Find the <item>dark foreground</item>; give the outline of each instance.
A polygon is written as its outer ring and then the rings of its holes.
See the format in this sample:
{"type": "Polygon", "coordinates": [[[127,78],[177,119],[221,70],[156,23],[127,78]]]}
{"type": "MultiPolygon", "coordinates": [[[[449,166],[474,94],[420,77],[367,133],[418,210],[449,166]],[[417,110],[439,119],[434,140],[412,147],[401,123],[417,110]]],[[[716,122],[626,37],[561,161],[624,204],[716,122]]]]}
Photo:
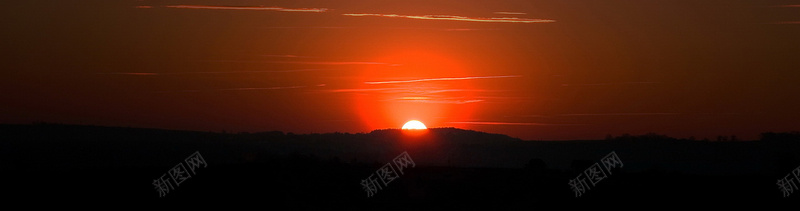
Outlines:
{"type": "Polygon", "coordinates": [[[716,207],[797,205],[800,200],[797,191],[785,198],[775,183],[800,165],[798,141],[786,134],[777,139],[736,143],[704,143],[675,140],[592,141],[532,143],[494,135],[454,129],[441,136],[439,132],[429,135],[426,143],[441,141],[438,145],[403,143],[409,139],[387,137],[398,135],[391,132],[364,134],[296,135],[278,133],[232,134],[103,127],[47,125],[3,125],[0,152],[4,201],[11,204],[37,202],[31,205],[66,204],[97,207],[111,201],[116,206],[155,206],[200,207],[218,205],[237,207],[256,206],[267,209],[310,210],[344,208],[348,210],[440,210],[444,209],[533,210],[544,207],[562,208],[583,207],[646,207],[703,205],[716,207]],[[578,197],[567,183],[613,150],[623,163],[578,197]],[[404,151],[416,164],[404,169],[402,174],[369,196],[360,183],[404,151]],[[198,151],[206,164],[194,167],[194,173],[161,196],[153,182],[181,162],[188,169],[186,158],[198,151]],[[466,141],[454,143],[443,141],[442,137],[466,141]],[[391,141],[376,143],[378,138],[391,141]],[[460,134],[472,137],[460,139],[460,134]]]}

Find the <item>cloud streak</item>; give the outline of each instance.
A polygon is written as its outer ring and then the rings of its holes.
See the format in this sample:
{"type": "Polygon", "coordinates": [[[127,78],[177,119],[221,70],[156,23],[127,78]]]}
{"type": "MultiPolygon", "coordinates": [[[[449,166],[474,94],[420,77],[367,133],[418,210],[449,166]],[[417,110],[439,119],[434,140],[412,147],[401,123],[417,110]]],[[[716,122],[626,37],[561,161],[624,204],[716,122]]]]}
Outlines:
{"type": "Polygon", "coordinates": [[[564,126],[577,125],[581,125],[579,124],[558,124],[540,123],[518,122],[501,122],[479,121],[467,121],[465,122],[449,122],[447,123],[456,124],[465,124],[486,125],[506,125],[527,126],[564,126]]]}
{"type": "Polygon", "coordinates": [[[403,88],[377,88],[373,89],[339,89],[325,90],[325,92],[343,93],[354,92],[368,92],[383,91],[400,90],[403,88]]]}
{"type": "Polygon", "coordinates": [[[202,9],[225,10],[239,10],[262,11],[270,11],[293,12],[314,12],[318,13],[325,12],[329,9],[325,8],[293,8],[271,7],[263,7],[241,6],[221,6],[199,5],[170,5],[165,7],[169,8],[186,9],[202,9]]]}
{"type": "Polygon", "coordinates": [[[557,116],[646,116],[667,115],[678,115],[678,113],[585,113],[581,114],[561,114],[557,116]]]}
{"type": "MultiPolygon", "coordinates": [[[[489,92],[488,90],[472,89],[413,89],[398,87],[392,88],[360,88],[342,89],[338,89],[322,90],[325,92],[345,93],[350,92],[377,92],[389,94],[403,94],[416,95],[429,96],[435,94],[449,92],[489,92]]],[[[422,100],[425,98],[417,97],[406,97],[400,98],[394,100],[422,100]]],[[[487,97],[479,97],[482,98],[489,98],[487,97]]]]}
{"type": "Polygon", "coordinates": [[[247,61],[225,60],[210,60],[209,62],[217,62],[240,63],[265,63],[288,64],[298,64],[321,65],[382,65],[397,66],[401,66],[401,64],[397,64],[378,62],[362,62],[358,61],[348,62],[317,62],[295,61],[247,61]]]}
{"type": "Polygon", "coordinates": [[[468,28],[451,28],[447,29],[441,29],[439,30],[455,32],[472,31],[476,31],[493,30],[499,30],[497,29],[486,29],[468,28]]]}
{"type": "Polygon", "coordinates": [[[97,73],[100,74],[122,75],[143,76],[169,75],[176,75],[199,74],[226,74],[249,73],[277,73],[298,72],[311,71],[315,71],[326,70],[324,69],[298,69],[296,70],[277,70],[255,71],[216,71],[194,72],[165,72],[161,73],[149,72],[124,72],[102,73],[97,73]]]}
{"type": "Polygon", "coordinates": [[[296,64],[304,64],[325,65],[389,65],[396,66],[400,64],[394,64],[378,62],[300,62],[282,61],[278,61],[276,62],[265,62],[268,63],[275,63],[296,64]]]}
{"type": "Polygon", "coordinates": [[[511,15],[524,15],[528,13],[516,12],[506,12],[502,11],[500,12],[494,12],[494,14],[498,14],[511,15]]]}
{"type": "Polygon", "coordinates": [[[104,74],[121,75],[125,75],[142,76],[150,76],[159,75],[158,73],[142,72],[115,72],[113,73],[97,73],[100,74],[104,74]]]}
{"type": "Polygon", "coordinates": [[[625,82],[621,83],[601,83],[583,84],[561,84],[561,86],[603,86],[610,85],[629,84],[658,84],[661,82],[625,82]]]}
{"type": "Polygon", "coordinates": [[[312,57],[303,56],[293,55],[259,55],[262,56],[267,57],[284,58],[314,58],[312,57]]]}
{"type": "Polygon", "coordinates": [[[461,77],[438,78],[415,79],[413,80],[407,80],[385,81],[381,81],[363,82],[366,84],[385,84],[408,83],[420,82],[435,81],[447,81],[464,80],[483,79],[506,78],[522,77],[519,75],[508,75],[506,76],[483,76],[461,77]]]}
{"type": "Polygon", "coordinates": [[[491,18],[475,17],[471,17],[448,15],[421,15],[417,16],[413,15],[383,14],[359,13],[349,13],[347,14],[343,14],[341,15],[356,17],[375,17],[398,18],[402,18],[424,20],[438,20],[459,21],[478,22],[501,23],[548,23],[555,22],[555,20],[541,19],[514,18],[510,17],[491,18]]]}
{"type": "Polygon", "coordinates": [[[800,24],[800,21],[785,21],[781,22],[777,22],[771,23],[769,24],[800,24]]]}
{"type": "Polygon", "coordinates": [[[286,89],[290,89],[303,88],[307,86],[289,86],[287,87],[266,87],[260,88],[262,87],[250,88],[238,88],[220,89],[217,90],[221,91],[238,91],[257,90],[273,90],[286,89]]]}
{"type": "Polygon", "coordinates": [[[242,91],[263,90],[274,90],[291,89],[304,88],[307,86],[288,86],[284,87],[258,87],[238,88],[217,89],[211,90],[188,90],[168,91],[159,91],[159,93],[181,92],[191,92],[212,91],[242,91]]]}
{"type": "Polygon", "coordinates": [[[475,103],[482,102],[485,100],[455,100],[445,99],[435,98],[435,99],[427,97],[401,97],[403,98],[398,98],[393,100],[400,102],[414,102],[425,103],[446,104],[460,104],[475,103]]]}

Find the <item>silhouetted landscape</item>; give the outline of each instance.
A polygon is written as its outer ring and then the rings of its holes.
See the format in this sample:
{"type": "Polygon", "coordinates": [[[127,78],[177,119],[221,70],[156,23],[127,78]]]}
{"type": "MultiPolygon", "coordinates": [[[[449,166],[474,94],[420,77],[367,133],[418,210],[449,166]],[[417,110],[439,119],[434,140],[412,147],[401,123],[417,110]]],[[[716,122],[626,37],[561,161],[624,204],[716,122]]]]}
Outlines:
{"type": "Polygon", "coordinates": [[[737,204],[789,203],[797,200],[797,193],[784,198],[775,183],[800,165],[800,133],[763,133],[760,140],[718,141],[677,139],[655,134],[611,136],[604,140],[546,141],[526,141],[504,135],[452,128],[432,128],[422,134],[406,134],[398,129],[377,130],[367,133],[292,134],[278,131],[255,133],[225,133],[39,123],[23,125],[0,125],[0,163],[7,186],[3,189],[10,200],[33,197],[47,201],[76,200],[122,202],[140,204],[192,203],[194,207],[201,204],[264,204],[285,209],[422,209],[426,210],[466,208],[504,209],[531,209],[545,205],[568,207],[588,205],[618,205],[626,202],[688,205],[692,203],[711,205],[722,203],[737,204]],[[616,153],[624,165],[580,196],[576,196],[567,183],[611,151],[616,153]],[[152,182],[194,152],[200,153],[208,165],[165,195],[160,197],[152,182]],[[416,165],[404,170],[404,174],[370,197],[360,185],[361,181],[403,152],[407,152],[416,165]]]}
{"type": "Polygon", "coordinates": [[[625,0],[202,0],[87,0],[65,1],[26,0],[0,2],[0,91],[0,171],[4,204],[53,208],[148,209],[176,208],[294,210],[546,210],[583,208],[604,209],[656,209],[664,206],[730,208],[746,205],[768,210],[774,206],[797,205],[800,200],[800,58],[800,1],[774,0],[681,0],[659,1],[625,0]]]}

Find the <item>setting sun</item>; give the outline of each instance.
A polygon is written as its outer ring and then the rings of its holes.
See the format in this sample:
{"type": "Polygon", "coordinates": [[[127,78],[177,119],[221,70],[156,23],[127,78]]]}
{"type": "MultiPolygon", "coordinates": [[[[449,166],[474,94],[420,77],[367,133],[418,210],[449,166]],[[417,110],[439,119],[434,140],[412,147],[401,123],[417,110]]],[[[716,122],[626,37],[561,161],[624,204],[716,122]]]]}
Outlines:
{"type": "Polygon", "coordinates": [[[409,121],[402,126],[402,129],[406,130],[411,129],[427,129],[427,127],[421,122],[416,120],[413,120],[409,121]]]}

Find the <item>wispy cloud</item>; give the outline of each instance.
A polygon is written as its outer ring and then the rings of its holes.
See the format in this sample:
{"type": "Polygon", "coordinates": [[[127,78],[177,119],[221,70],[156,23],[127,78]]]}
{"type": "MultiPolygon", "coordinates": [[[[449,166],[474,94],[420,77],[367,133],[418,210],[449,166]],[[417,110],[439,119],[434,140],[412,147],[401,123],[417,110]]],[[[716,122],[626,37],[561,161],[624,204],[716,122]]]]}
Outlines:
{"type": "Polygon", "coordinates": [[[125,75],[142,76],[150,76],[159,75],[158,73],[142,72],[114,72],[112,73],[97,73],[99,74],[103,74],[120,75],[125,75]]]}
{"type": "Polygon", "coordinates": [[[440,30],[447,31],[457,32],[472,31],[479,31],[496,30],[500,30],[498,29],[490,29],[472,28],[450,28],[446,29],[442,29],[440,30]]]}
{"type": "Polygon", "coordinates": [[[298,64],[321,65],[382,65],[397,66],[401,66],[401,64],[397,64],[378,62],[370,62],[356,61],[334,62],[321,62],[299,61],[252,61],[230,60],[210,60],[206,62],[238,63],[265,63],[288,64],[298,64]]]}
{"type": "Polygon", "coordinates": [[[680,113],[580,113],[578,114],[560,114],[557,116],[652,116],[671,115],[677,115],[680,113]]]}
{"type": "Polygon", "coordinates": [[[461,100],[455,99],[441,98],[419,97],[403,97],[399,98],[393,99],[394,101],[405,102],[413,102],[426,103],[447,104],[457,104],[476,103],[485,101],[483,100],[461,100]]]}
{"type": "Polygon", "coordinates": [[[455,124],[465,124],[486,125],[507,125],[528,126],[565,126],[578,125],[582,125],[580,124],[561,124],[541,123],[519,122],[502,122],[480,121],[467,121],[465,122],[448,122],[446,123],[455,124]]]}
{"type": "Polygon", "coordinates": [[[143,9],[149,9],[154,7],[151,6],[137,6],[134,8],[143,9]]]}
{"type": "Polygon", "coordinates": [[[428,28],[422,27],[385,27],[386,29],[390,29],[411,30],[426,30],[447,31],[453,32],[474,31],[488,31],[490,30],[495,31],[502,30],[499,28],[442,28],[438,27],[436,28],[426,27],[428,28]]]}
{"type": "Polygon", "coordinates": [[[297,64],[306,64],[325,65],[394,65],[400,65],[398,64],[394,64],[378,62],[302,62],[282,61],[278,61],[274,62],[266,62],[269,63],[276,63],[297,64]]]}
{"type": "Polygon", "coordinates": [[[288,89],[292,89],[303,88],[307,86],[288,86],[286,87],[266,87],[246,88],[238,88],[220,89],[217,90],[221,91],[237,91],[256,90],[271,90],[288,89]]]}
{"type": "Polygon", "coordinates": [[[209,90],[187,90],[167,91],[159,91],[159,93],[183,92],[191,92],[212,91],[243,91],[264,90],[274,90],[291,89],[304,88],[307,86],[287,86],[283,87],[258,87],[238,88],[217,89],[209,90]]]}
{"type": "Polygon", "coordinates": [[[579,117],[584,116],[588,117],[595,116],[662,116],[683,115],[680,113],[570,113],[568,114],[556,114],[544,115],[538,114],[526,115],[518,116],[521,117],[546,118],[550,118],[571,117],[579,117]]]}
{"type": "Polygon", "coordinates": [[[448,15],[409,15],[387,14],[354,13],[349,13],[347,14],[341,14],[346,16],[361,17],[366,17],[371,16],[376,17],[399,18],[415,19],[424,20],[441,20],[458,21],[479,22],[502,23],[548,23],[555,22],[555,20],[541,19],[515,18],[507,17],[491,18],[475,17],[471,17],[448,15]]]}
{"type": "MultiPolygon", "coordinates": [[[[325,92],[378,92],[388,94],[404,94],[422,96],[430,96],[441,93],[450,92],[490,92],[490,90],[472,89],[434,89],[436,88],[426,89],[407,88],[401,87],[395,87],[391,88],[362,88],[340,89],[322,90],[325,92]]],[[[404,99],[407,100],[415,100],[414,96],[407,98],[398,98],[398,100],[404,99]]],[[[416,100],[422,99],[420,96],[416,100]]],[[[488,98],[486,97],[477,97],[480,98],[488,98]]]]}
{"type": "Polygon", "coordinates": [[[415,93],[422,94],[433,94],[449,92],[488,92],[491,90],[477,89],[425,89],[423,90],[414,90],[415,93]]]}
{"type": "Polygon", "coordinates": [[[352,27],[347,27],[329,26],[301,26],[299,27],[263,27],[261,28],[268,29],[347,29],[352,27]]]}
{"type": "Polygon", "coordinates": [[[500,12],[494,12],[494,14],[498,14],[511,15],[524,15],[528,13],[516,12],[506,12],[502,11],[500,12]]]}
{"type": "Polygon", "coordinates": [[[431,98],[428,97],[403,97],[401,98],[397,98],[397,100],[427,100],[431,98]]]}
{"type": "Polygon", "coordinates": [[[446,81],[463,80],[484,79],[503,78],[507,78],[522,77],[519,75],[509,75],[505,76],[482,76],[460,77],[438,78],[415,79],[413,80],[407,80],[385,81],[381,81],[363,82],[366,84],[384,84],[407,83],[421,82],[432,81],[446,81]]]}
{"type": "Polygon", "coordinates": [[[294,12],[318,12],[316,13],[325,12],[329,9],[325,8],[294,8],[272,7],[265,7],[243,6],[221,6],[199,5],[170,5],[165,7],[169,8],[188,9],[202,9],[225,10],[240,10],[263,11],[271,11],[294,12]]]}
{"type": "Polygon", "coordinates": [[[780,22],[776,22],[770,23],[768,24],[800,24],[800,21],[784,21],[780,22]]]}
{"type": "Polygon", "coordinates": [[[373,89],[339,89],[325,90],[325,92],[345,93],[348,92],[369,92],[382,91],[399,90],[403,88],[375,88],[373,89]]]}
{"type": "MultiPolygon", "coordinates": [[[[787,25],[800,24],[800,21],[780,21],[778,22],[773,22],[763,23],[766,24],[785,25],[787,25]]],[[[777,5],[771,7],[791,8],[800,8],[800,4],[796,4],[794,5],[777,5]]]]}
{"type": "Polygon", "coordinates": [[[602,86],[611,85],[630,84],[658,84],[661,82],[624,82],[620,83],[600,83],[582,84],[561,84],[561,86],[602,86]]]}
{"type": "Polygon", "coordinates": [[[301,56],[293,55],[260,55],[265,57],[282,58],[313,58],[311,57],[301,56]]]}
{"type": "Polygon", "coordinates": [[[168,75],[175,75],[198,74],[226,74],[249,73],[279,73],[296,72],[315,71],[326,70],[324,69],[298,69],[294,70],[276,70],[254,71],[212,71],[190,72],[164,72],[160,73],[150,72],[124,72],[102,73],[97,73],[100,74],[122,75],[145,76],[168,75]]]}

